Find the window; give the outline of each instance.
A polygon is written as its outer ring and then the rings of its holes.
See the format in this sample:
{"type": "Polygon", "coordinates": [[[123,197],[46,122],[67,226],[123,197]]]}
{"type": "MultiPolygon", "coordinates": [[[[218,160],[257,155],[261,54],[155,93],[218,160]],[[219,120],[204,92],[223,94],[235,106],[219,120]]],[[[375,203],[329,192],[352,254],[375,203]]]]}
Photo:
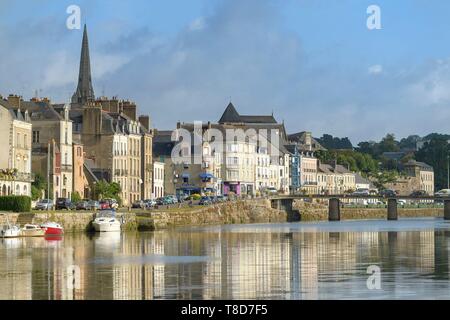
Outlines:
{"type": "Polygon", "coordinates": [[[16,142],[18,147],[20,147],[20,133],[17,133],[16,138],[17,139],[16,142]]]}
{"type": "Polygon", "coordinates": [[[27,136],[25,133],[24,138],[24,144],[23,145],[25,149],[27,146],[27,136]]]}
{"type": "Polygon", "coordinates": [[[32,142],[35,143],[39,143],[40,141],[40,132],[38,131],[33,131],[32,142]]]}

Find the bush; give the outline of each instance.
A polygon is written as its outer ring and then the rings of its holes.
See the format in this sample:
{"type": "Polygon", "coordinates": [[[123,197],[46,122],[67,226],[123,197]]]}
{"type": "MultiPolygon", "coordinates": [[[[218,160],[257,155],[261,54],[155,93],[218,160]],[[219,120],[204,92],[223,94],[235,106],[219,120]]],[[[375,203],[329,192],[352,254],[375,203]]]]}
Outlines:
{"type": "Polygon", "coordinates": [[[31,187],[31,196],[33,201],[39,200],[41,198],[42,194],[41,190],[40,190],[36,187],[33,185],[31,187]]]}
{"type": "Polygon", "coordinates": [[[76,203],[82,200],[81,196],[80,195],[77,191],[76,191],[72,193],[71,196],[71,201],[74,203],[76,203]]]}
{"type": "Polygon", "coordinates": [[[190,196],[190,199],[193,200],[199,200],[201,199],[201,195],[199,194],[194,194],[190,196]]]}
{"type": "Polygon", "coordinates": [[[0,199],[0,210],[3,211],[24,212],[30,212],[31,210],[31,198],[27,196],[1,196],[0,199]]]}

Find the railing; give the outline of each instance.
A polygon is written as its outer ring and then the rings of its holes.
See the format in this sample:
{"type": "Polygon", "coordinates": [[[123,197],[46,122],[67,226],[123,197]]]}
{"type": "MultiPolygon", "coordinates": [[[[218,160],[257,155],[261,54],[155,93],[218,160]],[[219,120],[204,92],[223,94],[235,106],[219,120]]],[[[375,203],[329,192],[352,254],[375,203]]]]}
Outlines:
{"type": "Polygon", "coordinates": [[[35,174],[33,173],[19,173],[19,172],[12,175],[4,175],[0,174],[0,180],[7,181],[14,181],[29,182],[33,182],[35,178],[35,174]]]}
{"type": "Polygon", "coordinates": [[[73,167],[72,166],[72,165],[65,164],[61,164],[61,171],[70,172],[72,172],[73,167]]]}

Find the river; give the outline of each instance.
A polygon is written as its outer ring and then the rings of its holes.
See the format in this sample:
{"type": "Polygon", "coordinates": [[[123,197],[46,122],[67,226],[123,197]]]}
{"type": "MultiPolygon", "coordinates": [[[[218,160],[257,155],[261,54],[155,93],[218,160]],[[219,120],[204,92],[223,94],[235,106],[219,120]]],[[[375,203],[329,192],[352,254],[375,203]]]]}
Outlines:
{"type": "Polygon", "coordinates": [[[236,225],[185,228],[176,230],[143,233],[87,234],[67,234],[61,239],[28,238],[0,240],[0,299],[240,299],[450,299],[449,267],[450,223],[438,218],[420,218],[395,221],[367,220],[332,222],[236,225]]]}

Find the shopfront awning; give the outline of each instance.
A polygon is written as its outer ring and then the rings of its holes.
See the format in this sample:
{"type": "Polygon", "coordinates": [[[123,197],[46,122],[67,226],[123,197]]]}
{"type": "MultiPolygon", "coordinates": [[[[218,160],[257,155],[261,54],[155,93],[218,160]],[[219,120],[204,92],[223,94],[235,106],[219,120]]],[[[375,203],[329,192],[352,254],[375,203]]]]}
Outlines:
{"type": "Polygon", "coordinates": [[[215,179],[215,177],[210,173],[202,173],[199,175],[201,179],[215,179]]]}
{"type": "Polygon", "coordinates": [[[183,178],[190,178],[190,174],[186,173],[184,173],[180,176],[183,178]]]}

